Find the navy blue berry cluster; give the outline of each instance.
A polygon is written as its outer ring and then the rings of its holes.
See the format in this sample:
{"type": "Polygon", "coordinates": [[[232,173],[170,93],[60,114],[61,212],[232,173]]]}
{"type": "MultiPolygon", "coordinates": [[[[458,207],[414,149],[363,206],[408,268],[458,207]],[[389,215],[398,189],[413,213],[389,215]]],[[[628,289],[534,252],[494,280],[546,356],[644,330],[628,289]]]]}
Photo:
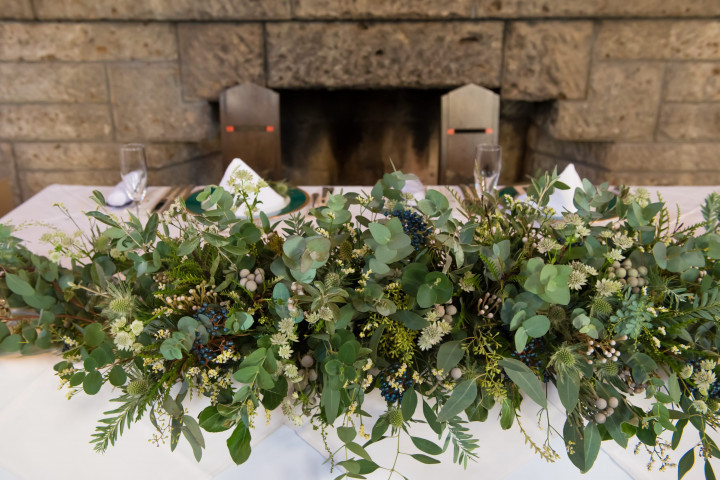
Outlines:
{"type": "Polygon", "coordinates": [[[195,334],[196,338],[193,344],[192,350],[202,364],[206,365],[213,360],[224,351],[233,349],[233,342],[224,336],[230,332],[225,326],[228,312],[226,308],[203,303],[194,316],[195,320],[200,320],[199,315],[204,315],[210,319],[209,336],[208,342],[204,344],[201,342],[199,332],[195,334]]]}
{"type": "Polygon", "coordinates": [[[384,375],[380,382],[380,392],[387,402],[392,403],[401,401],[405,391],[414,387],[414,381],[412,377],[412,373],[406,368],[401,373],[400,368],[400,363],[393,363],[384,371],[384,375]]]}
{"type": "Polygon", "coordinates": [[[383,212],[387,216],[397,217],[402,223],[404,232],[411,238],[411,244],[416,250],[427,243],[427,238],[432,231],[432,228],[428,226],[423,217],[420,213],[410,210],[393,209],[395,210],[383,212]]]}
{"type": "Polygon", "coordinates": [[[540,355],[544,356],[546,351],[544,341],[540,338],[531,338],[527,343],[525,349],[519,353],[513,351],[512,355],[524,363],[529,367],[539,372],[543,371],[543,380],[546,384],[550,380],[550,376],[544,366],[544,362],[540,355]]]}

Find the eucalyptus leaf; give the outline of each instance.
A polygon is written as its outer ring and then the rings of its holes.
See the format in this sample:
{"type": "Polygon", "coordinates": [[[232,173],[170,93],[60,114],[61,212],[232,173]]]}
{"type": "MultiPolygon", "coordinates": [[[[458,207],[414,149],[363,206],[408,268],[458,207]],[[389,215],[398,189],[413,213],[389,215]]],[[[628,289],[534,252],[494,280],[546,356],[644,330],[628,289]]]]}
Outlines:
{"type": "Polygon", "coordinates": [[[416,391],[412,388],[404,393],[401,403],[401,410],[404,421],[408,421],[411,420],[414,414],[417,407],[418,400],[416,391]]]}
{"type": "Polygon", "coordinates": [[[228,439],[226,443],[232,459],[238,465],[247,461],[251,453],[251,436],[250,431],[245,424],[241,422],[237,425],[232,434],[228,439]]]}
{"type": "Polygon", "coordinates": [[[474,402],[477,395],[477,387],[475,379],[469,379],[458,384],[453,390],[451,395],[438,414],[437,419],[440,422],[446,422],[462,412],[474,402]]]}
{"type": "Polygon", "coordinates": [[[10,273],[6,273],[5,278],[8,287],[12,292],[22,296],[31,296],[35,294],[35,290],[29,283],[18,276],[18,275],[10,273]]]}
{"type": "Polygon", "coordinates": [[[443,452],[442,448],[433,442],[419,437],[411,436],[410,438],[413,444],[420,450],[425,453],[432,455],[438,455],[443,452]]]}
{"type": "Polygon", "coordinates": [[[94,395],[98,393],[102,385],[102,375],[98,370],[94,370],[87,373],[83,380],[83,390],[89,395],[94,395]]]}
{"type": "Polygon", "coordinates": [[[119,365],[115,365],[110,371],[109,376],[108,374],[108,379],[112,385],[116,387],[120,387],[124,385],[127,379],[127,375],[124,369],[119,365]]]}
{"type": "Polygon", "coordinates": [[[87,325],[84,329],[84,339],[86,344],[90,346],[96,347],[102,344],[105,338],[105,333],[103,330],[103,325],[99,323],[94,323],[87,325]]]}
{"type": "Polygon", "coordinates": [[[560,399],[567,412],[572,412],[575,408],[579,401],[580,379],[577,373],[573,371],[562,373],[559,373],[556,384],[560,399]]]}
{"type": "Polygon", "coordinates": [[[442,344],[438,350],[437,361],[437,369],[447,373],[460,362],[464,356],[465,352],[460,341],[450,341],[442,344]]]}
{"type": "Polygon", "coordinates": [[[374,240],[381,245],[387,244],[391,237],[391,233],[389,229],[384,225],[379,223],[374,222],[367,226],[372,235],[374,240]]]}
{"type": "Polygon", "coordinates": [[[224,416],[219,413],[217,407],[213,406],[208,406],[200,413],[198,418],[200,427],[209,432],[220,432],[228,430],[231,422],[224,416]]]}
{"type": "Polygon", "coordinates": [[[534,401],[543,408],[547,408],[547,399],[542,384],[536,375],[521,361],[505,357],[499,363],[503,368],[505,372],[515,384],[534,401]]]}
{"type": "Polygon", "coordinates": [[[694,452],[694,447],[685,453],[678,463],[678,480],[681,480],[693,466],[695,461],[694,452]]]}

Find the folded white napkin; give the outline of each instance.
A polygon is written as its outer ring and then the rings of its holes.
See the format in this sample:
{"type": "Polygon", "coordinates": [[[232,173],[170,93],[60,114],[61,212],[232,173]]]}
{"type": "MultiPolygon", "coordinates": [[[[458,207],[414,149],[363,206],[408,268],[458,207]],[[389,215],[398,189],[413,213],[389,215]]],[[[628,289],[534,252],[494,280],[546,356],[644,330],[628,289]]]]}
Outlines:
{"type": "Polygon", "coordinates": [[[401,192],[412,194],[416,200],[420,200],[424,198],[425,194],[425,187],[419,179],[418,177],[413,175],[415,177],[406,180],[401,192]]]}
{"type": "MultiPolygon", "coordinates": [[[[267,215],[271,215],[280,211],[287,204],[287,199],[280,195],[269,186],[260,189],[258,196],[258,201],[263,202],[258,205],[259,210],[263,211],[267,215]]],[[[254,181],[260,180],[262,178],[240,158],[234,158],[227,168],[219,185],[225,189],[232,192],[232,190],[229,186],[229,180],[233,173],[238,169],[248,170],[254,181]]],[[[244,207],[239,207],[235,212],[238,217],[245,217],[244,207]]]]}
{"type": "Polygon", "coordinates": [[[116,185],[112,191],[106,198],[106,203],[111,206],[116,207],[120,207],[125,205],[132,201],[126,190],[123,182],[121,181],[116,185]]]}
{"type": "Polygon", "coordinates": [[[559,181],[569,186],[569,190],[560,190],[556,189],[550,197],[548,206],[553,208],[556,212],[556,216],[560,216],[564,211],[573,212],[578,211],[573,202],[574,196],[576,188],[582,188],[582,180],[578,174],[573,164],[571,162],[558,177],[559,181]]]}

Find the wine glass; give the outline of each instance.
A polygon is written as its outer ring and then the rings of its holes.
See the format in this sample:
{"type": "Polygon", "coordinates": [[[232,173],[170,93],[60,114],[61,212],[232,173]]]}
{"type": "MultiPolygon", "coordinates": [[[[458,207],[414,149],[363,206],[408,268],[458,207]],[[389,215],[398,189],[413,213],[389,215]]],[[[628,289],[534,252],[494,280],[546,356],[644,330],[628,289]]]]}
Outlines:
{"type": "Polygon", "coordinates": [[[120,147],[120,152],[121,174],[123,185],[127,194],[134,203],[136,211],[136,216],[139,216],[140,203],[144,199],[147,189],[147,168],[144,144],[125,144],[120,147]]]}
{"type": "Polygon", "coordinates": [[[501,156],[501,146],[492,144],[480,144],[476,146],[475,157],[474,172],[475,188],[478,195],[483,198],[485,192],[493,191],[497,185],[502,165],[501,156]]]}

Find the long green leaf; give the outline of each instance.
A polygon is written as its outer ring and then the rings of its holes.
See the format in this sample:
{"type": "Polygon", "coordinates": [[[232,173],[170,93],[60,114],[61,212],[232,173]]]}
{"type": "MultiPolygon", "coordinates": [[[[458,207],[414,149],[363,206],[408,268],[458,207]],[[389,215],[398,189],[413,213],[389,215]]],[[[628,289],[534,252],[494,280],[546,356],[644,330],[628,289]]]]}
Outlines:
{"type": "Polygon", "coordinates": [[[16,275],[8,272],[5,276],[6,282],[8,287],[12,292],[22,296],[29,296],[34,295],[35,291],[33,287],[27,282],[16,275]]]}
{"type": "Polygon", "coordinates": [[[249,457],[251,453],[251,448],[250,444],[251,438],[251,434],[248,428],[241,421],[237,426],[230,437],[228,438],[227,443],[228,449],[233,460],[237,465],[244,463],[249,457]]]}
{"type": "Polygon", "coordinates": [[[582,469],[583,473],[589,471],[594,463],[599,453],[602,438],[596,424],[593,422],[589,422],[584,429],[584,439],[583,443],[585,467],[582,469]]]}
{"type": "Polygon", "coordinates": [[[681,480],[689,470],[693,467],[695,459],[694,456],[694,448],[689,450],[685,453],[681,459],[678,464],[678,480],[681,480]]]}
{"type": "Polygon", "coordinates": [[[407,390],[403,396],[401,403],[401,410],[404,421],[409,421],[412,417],[415,412],[417,405],[417,395],[414,389],[410,388],[412,389],[407,390]]]}
{"type": "Polygon", "coordinates": [[[706,460],[704,468],[705,475],[705,479],[708,480],[716,480],[716,477],[714,471],[710,462],[706,460]]]}
{"type": "Polygon", "coordinates": [[[432,455],[437,455],[442,453],[443,449],[439,446],[433,442],[422,438],[418,437],[411,436],[411,440],[416,447],[423,452],[432,455]]]}
{"type": "Polygon", "coordinates": [[[679,403],[681,396],[681,391],[677,377],[677,376],[674,372],[668,379],[667,383],[668,387],[668,391],[673,403],[679,403]]]}
{"type": "Polygon", "coordinates": [[[177,255],[181,257],[188,255],[194,251],[198,247],[200,243],[200,237],[194,237],[185,241],[179,246],[177,251],[177,255]]]}
{"type": "Polygon", "coordinates": [[[515,384],[534,401],[543,408],[547,408],[547,399],[541,382],[532,370],[520,361],[508,357],[502,359],[499,363],[504,369],[506,373],[515,384]]]}
{"type": "Polygon", "coordinates": [[[576,373],[559,374],[556,384],[559,396],[562,403],[566,410],[570,412],[574,410],[579,400],[580,379],[576,373]]]}
{"type": "Polygon", "coordinates": [[[333,423],[337,417],[340,403],[340,391],[330,388],[327,385],[322,394],[322,403],[325,411],[326,419],[329,424],[333,423]]]}
{"type": "Polygon", "coordinates": [[[437,361],[437,368],[445,373],[449,373],[451,369],[457,365],[464,356],[465,352],[462,348],[460,341],[451,341],[442,344],[438,350],[437,361]]]}
{"type": "Polygon", "coordinates": [[[473,403],[477,395],[477,388],[475,379],[471,379],[463,382],[456,386],[447,402],[443,406],[438,415],[438,422],[445,422],[451,419],[463,411],[473,403]]]}

